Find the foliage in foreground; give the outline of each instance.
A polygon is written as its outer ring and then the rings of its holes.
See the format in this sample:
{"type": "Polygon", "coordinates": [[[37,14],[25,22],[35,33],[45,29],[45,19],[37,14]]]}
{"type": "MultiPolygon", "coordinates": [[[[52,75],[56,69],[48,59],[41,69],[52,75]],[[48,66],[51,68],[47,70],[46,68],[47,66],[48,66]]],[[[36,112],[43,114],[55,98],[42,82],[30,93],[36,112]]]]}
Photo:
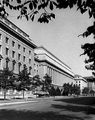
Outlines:
{"type": "Polygon", "coordinates": [[[24,91],[28,90],[28,89],[31,84],[31,79],[29,79],[29,75],[26,65],[24,65],[24,67],[22,71],[20,72],[19,73],[17,81],[18,82],[20,83],[17,85],[17,90],[19,91],[23,91],[23,99],[24,97],[24,91]]]}
{"type": "Polygon", "coordinates": [[[4,94],[4,99],[6,99],[6,92],[10,89],[14,89],[14,82],[13,75],[13,71],[10,71],[9,68],[3,68],[5,69],[1,70],[0,75],[0,90],[3,90],[4,94]]]}

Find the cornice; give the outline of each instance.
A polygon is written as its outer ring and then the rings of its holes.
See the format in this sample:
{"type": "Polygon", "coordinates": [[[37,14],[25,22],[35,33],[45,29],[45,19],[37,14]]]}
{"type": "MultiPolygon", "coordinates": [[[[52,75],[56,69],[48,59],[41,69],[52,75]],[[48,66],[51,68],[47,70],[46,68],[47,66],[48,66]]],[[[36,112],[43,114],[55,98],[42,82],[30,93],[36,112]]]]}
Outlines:
{"type": "MultiPolygon", "coordinates": [[[[27,38],[26,38],[20,34],[20,33],[13,29],[12,27],[11,27],[3,21],[4,20],[4,18],[1,19],[1,17],[0,17],[0,26],[2,29],[6,28],[6,31],[11,33],[10,33],[15,35],[22,39],[22,41],[33,47],[34,48],[38,47],[32,42],[32,40],[30,40],[30,38],[27,39],[27,38]],[[3,19],[3,20],[2,19],[3,19]]],[[[15,27],[17,27],[18,30],[20,29],[20,31],[22,31],[22,33],[26,34],[29,37],[24,31],[21,30],[20,28],[19,28],[15,25],[15,27]]],[[[14,24],[8,20],[8,22],[10,22],[10,24],[14,25],[14,24]]],[[[7,20],[7,19],[6,19],[7,20]]],[[[20,40],[20,39],[19,40],[20,40]]]]}

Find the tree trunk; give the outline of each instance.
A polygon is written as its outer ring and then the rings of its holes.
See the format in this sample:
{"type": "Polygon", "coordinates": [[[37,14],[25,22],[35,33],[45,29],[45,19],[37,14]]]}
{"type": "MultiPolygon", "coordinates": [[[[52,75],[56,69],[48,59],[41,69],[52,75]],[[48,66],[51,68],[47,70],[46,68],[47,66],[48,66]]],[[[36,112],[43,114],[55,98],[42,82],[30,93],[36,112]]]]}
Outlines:
{"type": "Polygon", "coordinates": [[[4,89],[4,101],[6,98],[6,89],[4,89]]]}
{"type": "Polygon", "coordinates": [[[23,100],[24,98],[24,89],[23,91],[23,100]]]}

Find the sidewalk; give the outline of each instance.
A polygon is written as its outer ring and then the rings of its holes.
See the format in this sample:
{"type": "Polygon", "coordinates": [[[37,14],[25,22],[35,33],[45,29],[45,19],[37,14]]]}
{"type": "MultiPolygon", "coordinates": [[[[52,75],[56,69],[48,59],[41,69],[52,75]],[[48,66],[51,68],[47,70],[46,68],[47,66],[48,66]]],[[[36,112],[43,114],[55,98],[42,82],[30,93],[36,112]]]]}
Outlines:
{"type": "MultiPolygon", "coordinates": [[[[61,96],[57,96],[55,97],[50,97],[38,98],[34,98],[20,99],[14,99],[4,100],[0,100],[0,106],[13,105],[18,104],[29,103],[33,102],[31,103],[36,102],[47,100],[55,99],[64,98],[64,99],[68,97],[63,96],[65,97],[61,96]]],[[[69,96],[68,98],[70,98],[69,96]]]]}
{"type": "Polygon", "coordinates": [[[12,105],[19,104],[27,103],[34,102],[39,102],[37,100],[33,98],[34,99],[30,98],[32,99],[18,99],[6,100],[5,101],[3,100],[0,101],[0,106],[12,105]]]}

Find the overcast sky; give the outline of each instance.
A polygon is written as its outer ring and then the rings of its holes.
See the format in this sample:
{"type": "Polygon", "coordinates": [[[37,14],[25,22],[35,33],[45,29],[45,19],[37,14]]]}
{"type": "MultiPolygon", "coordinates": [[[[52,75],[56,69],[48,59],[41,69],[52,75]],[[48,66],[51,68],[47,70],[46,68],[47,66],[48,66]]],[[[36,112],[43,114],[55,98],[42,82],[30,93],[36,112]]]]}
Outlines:
{"type": "Polygon", "coordinates": [[[42,45],[48,50],[52,53],[62,61],[70,67],[75,74],[78,74],[82,76],[88,76],[93,75],[90,73],[92,72],[85,69],[85,65],[84,61],[86,57],[87,56],[81,56],[80,58],[80,54],[84,52],[83,51],[81,48],[81,45],[87,42],[93,43],[94,41],[93,36],[87,37],[89,38],[78,37],[78,35],[84,32],[88,26],[93,24],[93,20],[89,18],[88,14],[86,13],[82,15],[80,12],[76,11],[76,8],[72,8],[74,9],[58,10],[59,9],[53,11],[56,15],[56,19],[54,19],[47,24],[42,23],[38,23],[36,17],[34,22],[30,21],[25,20],[27,19],[17,20],[16,17],[17,13],[12,11],[11,13],[10,11],[11,16],[8,18],[14,23],[28,34],[29,34],[30,38],[39,46],[42,45]]]}

